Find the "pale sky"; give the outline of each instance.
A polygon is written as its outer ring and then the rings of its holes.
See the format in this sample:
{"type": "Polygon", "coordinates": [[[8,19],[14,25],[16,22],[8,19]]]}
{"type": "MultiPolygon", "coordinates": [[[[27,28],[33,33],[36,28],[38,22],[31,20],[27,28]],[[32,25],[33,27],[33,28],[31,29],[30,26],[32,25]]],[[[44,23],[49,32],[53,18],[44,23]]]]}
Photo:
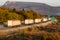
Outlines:
{"type": "Polygon", "coordinates": [[[0,5],[2,5],[7,1],[18,1],[22,2],[20,1],[25,2],[33,2],[44,3],[48,4],[52,6],[60,6],[60,0],[0,0],[0,5]]]}

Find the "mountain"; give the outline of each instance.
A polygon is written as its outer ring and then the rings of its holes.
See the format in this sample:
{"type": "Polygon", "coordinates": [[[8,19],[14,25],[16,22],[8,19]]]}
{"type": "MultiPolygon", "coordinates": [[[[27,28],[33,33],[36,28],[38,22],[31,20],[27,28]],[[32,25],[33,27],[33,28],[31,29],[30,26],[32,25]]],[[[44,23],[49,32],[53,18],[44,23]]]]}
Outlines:
{"type": "Polygon", "coordinates": [[[18,2],[14,1],[12,2],[8,1],[1,7],[10,8],[16,8],[18,10],[22,9],[29,10],[33,10],[40,13],[44,15],[50,14],[51,15],[60,15],[60,7],[54,7],[47,4],[41,3],[28,2],[18,2]]]}

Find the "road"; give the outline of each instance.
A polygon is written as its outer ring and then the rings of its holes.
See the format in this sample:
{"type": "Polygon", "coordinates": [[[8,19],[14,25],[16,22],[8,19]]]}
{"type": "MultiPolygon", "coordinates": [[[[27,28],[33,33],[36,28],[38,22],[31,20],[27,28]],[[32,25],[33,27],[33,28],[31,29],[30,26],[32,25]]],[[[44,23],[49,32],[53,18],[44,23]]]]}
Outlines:
{"type": "Polygon", "coordinates": [[[45,26],[49,24],[50,23],[52,23],[52,21],[48,21],[48,22],[38,24],[26,25],[21,25],[21,27],[9,28],[1,28],[0,30],[9,30],[18,29],[22,29],[30,27],[39,26],[45,26]]]}
{"type": "Polygon", "coordinates": [[[21,29],[24,29],[34,27],[39,26],[37,27],[44,26],[45,26],[49,24],[49,23],[53,23],[50,21],[49,22],[37,24],[29,25],[19,27],[13,28],[8,28],[0,29],[0,36],[3,36],[1,35],[5,36],[9,35],[8,36],[13,33],[17,33],[17,30],[19,33],[21,29]]]}

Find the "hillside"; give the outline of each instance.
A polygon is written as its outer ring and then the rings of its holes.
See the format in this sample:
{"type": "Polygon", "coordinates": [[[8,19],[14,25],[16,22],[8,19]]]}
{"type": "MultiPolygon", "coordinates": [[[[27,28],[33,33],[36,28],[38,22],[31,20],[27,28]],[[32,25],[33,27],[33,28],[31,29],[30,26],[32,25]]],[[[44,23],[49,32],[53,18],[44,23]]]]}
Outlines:
{"type": "Polygon", "coordinates": [[[40,13],[44,15],[47,15],[49,13],[51,15],[60,15],[60,7],[53,7],[49,5],[43,3],[39,3],[29,2],[18,2],[14,1],[12,2],[8,1],[1,7],[10,8],[16,8],[18,10],[22,9],[29,10],[33,10],[40,13]]]}

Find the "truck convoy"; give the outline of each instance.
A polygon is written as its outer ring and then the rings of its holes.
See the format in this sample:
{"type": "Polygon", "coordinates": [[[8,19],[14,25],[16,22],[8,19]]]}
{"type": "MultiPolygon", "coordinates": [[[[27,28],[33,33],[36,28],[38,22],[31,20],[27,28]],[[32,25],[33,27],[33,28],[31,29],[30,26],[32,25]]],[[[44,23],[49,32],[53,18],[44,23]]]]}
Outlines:
{"type": "MultiPolygon", "coordinates": [[[[25,25],[32,24],[36,23],[45,22],[51,19],[43,18],[41,19],[34,19],[36,20],[30,19],[25,19],[24,23],[25,25]]],[[[18,20],[8,20],[8,27],[17,26],[22,24],[22,21],[18,20]]]]}

